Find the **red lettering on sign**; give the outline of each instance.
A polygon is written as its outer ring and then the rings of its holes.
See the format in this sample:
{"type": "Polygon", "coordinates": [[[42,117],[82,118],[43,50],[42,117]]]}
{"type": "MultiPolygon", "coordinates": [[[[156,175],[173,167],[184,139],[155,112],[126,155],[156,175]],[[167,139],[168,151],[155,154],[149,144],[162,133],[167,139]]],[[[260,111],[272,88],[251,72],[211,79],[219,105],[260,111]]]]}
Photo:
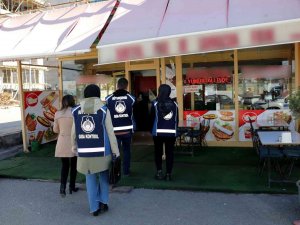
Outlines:
{"type": "Polygon", "coordinates": [[[179,52],[182,53],[186,53],[188,49],[187,44],[187,40],[185,39],[180,39],[179,42],[179,52]]]}
{"type": "Polygon", "coordinates": [[[209,84],[231,84],[231,78],[229,77],[211,77],[207,78],[188,78],[183,81],[185,82],[183,83],[192,85],[209,84]]]}
{"type": "Polygon", "coordinates": [[[169,51],[168,48],[168,43],[166,42],[158,42],[154,44],[154,48],[155,54],[160,55],[167,55],[169,51]]]}
{"type": "Polygon", "coordinates": [[[272,28],[268,28],[270,29],[257,29],[252,31],[251,34],[251,38],[252,44],[262,44],[267,43],[274,42],[274,32],[272,28]]]}
{"type": "Polygon", "coordinates": [[[294,33],[290,35],[290,39],[293,40],[300,40],[300,33],[294,33]]]}
{"type": "Polygon", "coordinates": [[[136,59],[140,59],[144,57],[143,51],[141,47],[142,46],[131,46],[129,47],[125,47],[117,48],[116,51],[116,56],[117,60],[123,61],[121,60],[136,59]]]}
{"type": "Polygon", "coordinates": [[[214,36],[210,36],[202,38],[199,41],[199,50],[205,51],[206,50],[213,50],[217,49],[217,50],[230,48],[237,47],[239,43],[238,37],[237,34],[232,33],[230,34],[220,35],[214,36]]]}

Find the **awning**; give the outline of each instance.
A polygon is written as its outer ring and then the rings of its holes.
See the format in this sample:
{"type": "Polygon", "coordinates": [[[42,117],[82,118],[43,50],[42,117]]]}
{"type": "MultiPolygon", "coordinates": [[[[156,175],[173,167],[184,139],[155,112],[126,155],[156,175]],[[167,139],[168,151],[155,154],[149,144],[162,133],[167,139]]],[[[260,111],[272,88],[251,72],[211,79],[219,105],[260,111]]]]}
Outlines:
{"type": "Polygon", "coordinates": [[[0,26],[0,61],[30,58],[48,57],[62,55],[69,55],[81,52],[88,52],[93,43],[106,23],[115,3],[114,0],[108,1],[61,8],[38,13],[19,16],[5,20],[0,26]]]}
{"type": "Polygon", "coordinates": [[[280,44],[296,42],[300,40],[300,0],[294,0],[285,1],[275,0],[216,0],[212,1],[208,0],[170,0],[166,10],[164,14],[159,16],[162,20],[160,26],[150,28],[158,31],[155,36],[151,35],[145,35],[141,37],[134,34],[141,29],[146,30],[150,19],[157,20],[158,15],[154,16],[148,15],[152,12],[147,5],[150,4],[156,9],[164,9],[165,1],[141,0],[131,0],[129,5],[126,1],[122,1],[107,29],[97,47],[99,51],[98,59],[100,64],[113,63],[117,62],[162,57],[219,51],[242,48],[280,44]],[[127,15],[146,15],[137,20],[135,17],[127,15]],[[121,23],[123,25],[122,29],[118,29],[121,23]],[[129,37],[126,39],[122,36],[129,37]]]}

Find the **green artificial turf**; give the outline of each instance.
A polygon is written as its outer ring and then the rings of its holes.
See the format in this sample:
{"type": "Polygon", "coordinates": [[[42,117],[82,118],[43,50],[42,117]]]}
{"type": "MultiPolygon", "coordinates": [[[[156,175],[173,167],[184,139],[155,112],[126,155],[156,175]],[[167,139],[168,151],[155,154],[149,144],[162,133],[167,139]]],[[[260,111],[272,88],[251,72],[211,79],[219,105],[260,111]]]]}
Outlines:
{"type": "MultiPolygon", "coordinates": [[[[272,184],[270,188],[268,187],[266,169],[262,176],[258,176],[258,158],[254,151],[250,148],[207,147],[202,149],[196,149],[194,156],[175,153],[174,162],[173,181],[159,181],[154,179],[155,172],[153,146],[133,146],[132,155],[131,176],[122,178],[118,185],[134,186],[140,188],[170,189],[189,190],[215,191],[244,193],[298,193],[295,184],[272,184]]],[[[39,151],[28,153],[22,153],[12,158],[0,161],[0,176],[5,177],[28,179],[52,180],[59,181],[61,163],[59,159],[54,157],[55,143],[50,143],[42,146],[39,151]]],[[[295,180],[300,174],[300,170],[297,164],[292,175],[295,180]]],[[[84,175],[78,174],[77,182],[84,182],[84,175]]]]}

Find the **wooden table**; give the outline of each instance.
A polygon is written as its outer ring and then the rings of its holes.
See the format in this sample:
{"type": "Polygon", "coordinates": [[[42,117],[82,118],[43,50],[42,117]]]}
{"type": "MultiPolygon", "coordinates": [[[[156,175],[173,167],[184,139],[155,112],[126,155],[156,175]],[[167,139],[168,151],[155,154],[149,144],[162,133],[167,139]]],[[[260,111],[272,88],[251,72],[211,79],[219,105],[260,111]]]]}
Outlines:
{"type": "Polygon", "coordinates": [[[277,128],[279,130],[288,130],[289,125],[286,121],[282,120],[268,120],[265,119],[261,120],[257,120],[257,126],[259,129],[270,128],[277,128]]]}
{"type": "MultiPolygon", "coordinates": [[[[267,147],[271,147],[267,149],[269,149],[270,152],[272,147],[276,146],[281,147],[293,145],[295,146],[300,145],[300,135],[298,132],[292,131],[258,131],[257,133],[260,140],[261,144],[267,147]],[[281,142],[280,140],[284,132],[291,132],[292,142],[286,143],[281,142]]],[[[268,178],[269,188],[271,182],[281,182],[294,183],[295,181],[284,179],[277,180],[271,179],[271,166],[270,157],[268,157],[268,178]]]]}

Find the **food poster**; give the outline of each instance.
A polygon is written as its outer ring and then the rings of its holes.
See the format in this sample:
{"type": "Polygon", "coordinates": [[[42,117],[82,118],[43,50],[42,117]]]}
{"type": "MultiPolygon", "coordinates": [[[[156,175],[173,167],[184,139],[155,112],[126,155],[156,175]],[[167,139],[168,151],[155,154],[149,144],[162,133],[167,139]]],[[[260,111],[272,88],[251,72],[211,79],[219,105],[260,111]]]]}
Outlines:
{"type": "Polygon", "coordinates": [[[254,129],[258,129],[257,125],[257,121],[279,120],[283,120],[289,124],[289,129],[294,131],[295,127],[295,122],[292,118],[290,110],[239,110],[239,141],[252,141],[252,139],[249,118],[250,118],[254,129]]]}
{"type": "Polygon", "coordinates": [[[30,146],[31,141],[37,141],[41,144],[56,140],[57,136],[53,131],[53,125],[55,112],[57,111],[59,103],[58,91],[30,91],[28,92],[24,92],[24,98],[25,104],[24,102],[25,112],[25,125],[27,133],[27,142],[30,146]]]}
{"type": "Polygon", "coordinates": [[[209,141],[235,141],[234,137],[235,125],[235,111],[233,110],[228,110],[212,111],[202,110],[200,111],[184,111],[184,119],[187,120],[191,120],[196,122],[200,122],[204,119],[208,120],[210,125],[210,129],[206,135],[206,140],[209,141]]]}

